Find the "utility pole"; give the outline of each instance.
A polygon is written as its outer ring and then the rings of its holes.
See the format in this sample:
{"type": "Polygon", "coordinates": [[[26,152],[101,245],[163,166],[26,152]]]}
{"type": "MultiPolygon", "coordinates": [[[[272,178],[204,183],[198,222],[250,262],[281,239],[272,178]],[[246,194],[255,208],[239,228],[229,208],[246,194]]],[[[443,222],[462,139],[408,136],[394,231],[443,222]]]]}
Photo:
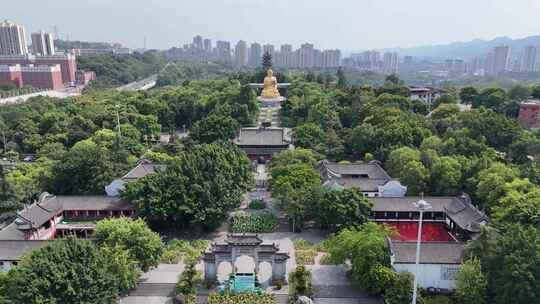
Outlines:
{"type": "Polygon", "coordinates": [[[417,290],[418,280],[420,273],[420,264],[419,266],[420,258],[421,241],[422,227],[423,213],[428,210],[432,208],[431,204],[430,204],[423,199],[423,192],[422,197],[418,202],[412,204],[419,209],[419,223],[417,239],[416,251],[415,266],[415,270],[413,286],[413,293],[412,304],[416,304],[417,300],[417,290]]]}

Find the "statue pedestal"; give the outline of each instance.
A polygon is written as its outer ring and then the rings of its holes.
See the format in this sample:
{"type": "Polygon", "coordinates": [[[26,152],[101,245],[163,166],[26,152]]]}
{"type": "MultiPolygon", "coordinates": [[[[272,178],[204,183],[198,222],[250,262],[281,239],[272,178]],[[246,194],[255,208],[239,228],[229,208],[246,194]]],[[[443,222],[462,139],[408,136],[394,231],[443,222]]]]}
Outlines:
{"type": "Polygon", "coordinates": [[[282,104],[280,103],[286,100],[286,98],[282,96],[280,96],[273,98],[268,98],[260,96],[256,98],[261,104],[264,107],[278,107],[282,104]]]}

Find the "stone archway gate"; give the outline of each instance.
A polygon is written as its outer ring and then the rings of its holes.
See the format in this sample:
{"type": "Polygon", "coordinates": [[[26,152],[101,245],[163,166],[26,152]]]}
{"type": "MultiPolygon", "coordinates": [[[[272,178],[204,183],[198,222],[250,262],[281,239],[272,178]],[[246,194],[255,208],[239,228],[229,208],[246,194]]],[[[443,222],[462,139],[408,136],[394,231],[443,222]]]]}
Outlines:
{"type": "Polygon", "coordinates": [[[233,267],[233,273],[236,274],[235,263],[236,259],[241,256],[248,256],[254,259],[255,265],[255,275],[258,274],[261,263],[267,262],[271,265],[272,271],[271,280],[273,284],[279,281],[286,282],[286,263],[289,258],[288,253],[279,252],[279,248],[275,243],[269,244],[263,244],[263,241],[255,234],[245,234],[229,234],[224,242],[212,244],[210,249],[206,251],[203,257],[204,267],[204,276],[206,282],[213,283],[217,281],[217,268],[221,262],[229,262],[233,267]]]}

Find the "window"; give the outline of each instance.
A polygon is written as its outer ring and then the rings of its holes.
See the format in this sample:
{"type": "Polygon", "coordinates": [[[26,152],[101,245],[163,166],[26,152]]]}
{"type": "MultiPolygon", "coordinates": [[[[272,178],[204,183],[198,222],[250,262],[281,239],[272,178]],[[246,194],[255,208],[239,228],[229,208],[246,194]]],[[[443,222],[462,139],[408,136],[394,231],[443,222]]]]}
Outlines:
{"type": "Polygon", "coordinates": [[[349,177],[354,178],[369,178],[369,175],[367,174],[353,174],[349,177]]]}
{"type": "Polygon", "coordinates": [[[441,266],[441,280],[455,280],[456,278],[457,273],[459,269],[458,267],[441,266]]]}

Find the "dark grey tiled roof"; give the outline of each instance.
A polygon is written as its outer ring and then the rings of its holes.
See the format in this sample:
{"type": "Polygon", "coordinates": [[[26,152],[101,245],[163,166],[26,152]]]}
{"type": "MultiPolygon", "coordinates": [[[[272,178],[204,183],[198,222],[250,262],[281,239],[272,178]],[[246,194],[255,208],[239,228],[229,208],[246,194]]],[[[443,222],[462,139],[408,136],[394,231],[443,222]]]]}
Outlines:
{"type": "Polygon", "coordinates": [[[286,146],[290,144],[284,140],[284,135],[285,131],[281,128],[242,128],[238,136],[234,141],[237,145],[242,146],[286,146]]]}
{"type": "Polygon", "coordinates": [[[17,228],[17,225],[13,222],[6,227],[0,230],[0,240],[24,240],[25,238],[25,233],[17,228]]]}
{"type": "Polygon", "coordinates": [[[284,146],[282,147],[273,148],[259,147],[243,147],[241,148],[246,154],[251,155],[273,155],[289,148],[284,146]]]}
{"type": "MultiPolygon", "coordinates": [[[[462,260],[465,244],[457,242],[427,242],[425,243],[421,243],[421,247],[420,264],[460,264],[462,260]]],[[[415,263],[416,251],[416,242],[407,242],[391,241],[390,245],[392,253],[394,256],[394,263],[411,264],[415,263]]]]}
{"type": "Polygon", "coordinates": [[[35,229],[41,226],[54,217],[64,211],[68,211],[87,210],[91,211],[118,210],[134,210],[133,204],[118,197],[102,196],[54,196],[47,193],[42,193],[38,201],[18,213],[16,220],[11,224],[0,231],[0,239],[24,239],[24,234],[19,230],[24,230],[35,229]]]}
{"type": "MultiPolygon", "coordinates": [[[[462,229],[473,232],[478,232],[481,225],[489,222],[489,218],[472,204],[467,196],[462,196],[458,197],[424,197],[423,199],[429,203],[432,207],[428,212],[443,212],[456,224],[462,229]]],[[[421,197],[409,197],[395,198],[378,197],[374,198],[370,198],[373,203],[372,211],[377,212],[418,212],[418,210],[413,204],[421,199],[421,197]]]]}
{"type": "Polygon", "coordinates": [[[323,161],[322,163],[323,169],[326,169],[328,175],[333,175],[337,177],[344,175],[366,175],[369,179],[373,179],[390,180],[391,178],[381,166],[375,162],[366,163],[360,162],[347,164],[331,163],[333,162],[323,161]]]}
{"type": "Polygon", "coordinates": [[[165,171],[167,167],[166,165],[158,164],[154,164],[146,162],[142,162],[132,169],[125,175],[121,178],[122,180],[126,181],[130,181],[139,179],[151,174],[158,172],[165,171]]]}
{"type": "Polygon", "coordinates": [[[18,261],[25,254],[32,250],[40,248],[50,243],[52,241],[39,241],[17,240],[0,240],[0,260],[5,261],[18,261]]]}
{"type": "Polygon", "coordinates": [[[134,208],[133,204],[118,197],[102,196],[88,196],[57,196],[53,199],[56,199],[62,207],[63,210],[127,210],[131,210],[134,208]]]}
{"type": "Polygon", "coordinates": [[[336,178],[332,180],[345,188],[357,188],[363,192],[377,192],[379,187],[385,184],[389,181],[385,179],[383,180],[379,179],[359,178],[336,178]]]}
{"type": "Polygon", "coordinates": [[[247,234],[229,234],[225,240],[225,243],[233,245],[259,245],[263,242],[262,241],[256,234],[249,234],[245,233],[247,234]]]}
{"type": "Polygon", "coordinates": [[[62,205],[58,202],[53,199],[54,197],[46,193],[42,193],[44,194],[40,195],[39,201],[27,207],[23,210],[18,213],[16,222],[18,225],[19,229],[27,229],[36,228],[42,225],[59,213],[62,209],[62,205]]]}
{"type": "Polygon", "coordinates": [[[468,200],[468,198],[454,199],[449,205],[445,206],[445,210],[448,217],[449,217],[462,229],[474,232],[480,232],[480,226],[488,222],[489,218],[484,214],[474,207],[468,200]]]}
{"type": "MultiPolygon", "coordinates": [[[[403,197],[397,198],[377,197],[372,198],[368,198],[373,201],[373,206],[372,211],[379,212],[416,212],[419,210],[412,204],[419,201],[422,197],[403,197]]],[[[428,212],[444,212],[447,205],[451,204],[452,200],[458,199],[454,197],[424,197],[424,200],[428,202],[432,207],[428,212]]]]}
{"type": "Polygon", "coordinates": [[[344,187],[349,188],[357,188],[365,192],[374,192],[378,191],[378,187],[387,183],[391,178],[381,166],[376,162],[365,163],[361,162],[346,164],[333,163],[325,160],[321,162],[320,168],[323,179],[328,180],[332,180],[344,187]]]}

